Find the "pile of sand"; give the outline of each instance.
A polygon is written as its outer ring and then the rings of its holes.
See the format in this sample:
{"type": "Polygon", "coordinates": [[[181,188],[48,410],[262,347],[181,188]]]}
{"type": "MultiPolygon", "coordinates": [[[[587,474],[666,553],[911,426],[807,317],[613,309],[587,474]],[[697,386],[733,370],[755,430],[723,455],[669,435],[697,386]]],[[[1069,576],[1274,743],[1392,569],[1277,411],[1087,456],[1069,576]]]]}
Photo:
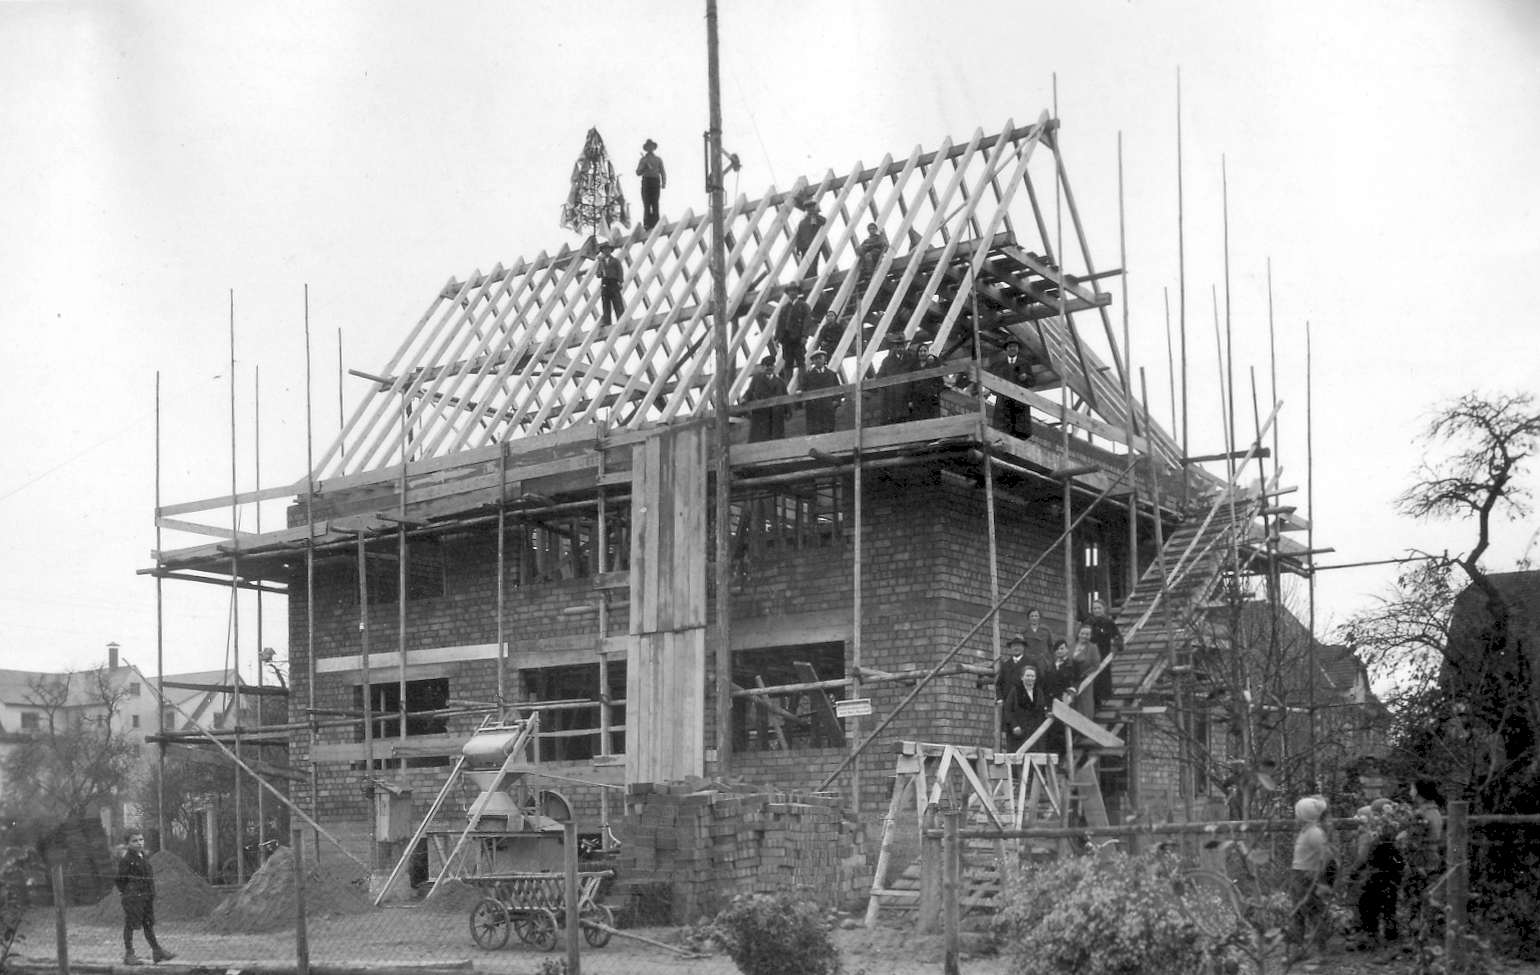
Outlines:
{"type": "Polygon", "coordinates": [[[490,895],[491,891],[473,886],[456,879],[446,879],[438,889],[421,904],[422,908],[430,912],[448,914],[468,914],[471,909],[479,900],[490,895]]]}
{"type": "MultiPolygon", "coordinates": [[[[165,849],[150,856],[155,881],[155,912],[157,921],[190,920],[206,917],[220,903],[221,895],[206,880],[189,868],[181,858],[165,849]]],[[[84,914],[82,920],[88,924],[121,925],[123,918],[120,895],[114,890],[103,897],[84,914]]]]}
{"type": "MultiPolygon", "coordinates": [[[[293,926],[295,914],[293,853],[288,847],[280,847],[240,890],[231,894],[212,911],[208,928],[215,933],[257,933],[293,926]]],[[[348,881],[347,872],[321,867],[308,870],[306,876],[306,913],[308,917],[365,913],[371,906],[366,890],[348,881]]]]}

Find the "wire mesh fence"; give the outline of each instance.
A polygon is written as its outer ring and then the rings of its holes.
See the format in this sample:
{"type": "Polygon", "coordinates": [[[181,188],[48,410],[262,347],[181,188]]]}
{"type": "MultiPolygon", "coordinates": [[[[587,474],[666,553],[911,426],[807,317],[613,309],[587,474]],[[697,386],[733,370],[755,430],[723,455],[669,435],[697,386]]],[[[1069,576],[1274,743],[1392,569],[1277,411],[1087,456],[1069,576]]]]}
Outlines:
{"type": "MultiPolygon", "coordinates": [[[[129,908],[111,882],[79,862],[9,862],[1,930],[16,933],[2,968],[19,972],[116,972],[134,961],[178,972],[217,967],[251,972],[392,975],[476,970],[511,972],[738,972],[716,904],[689,918],[677,912],[686,884],[628,877],[625,858],[564,858],[560,869],[448,880],[435,891],[402,889],[376,907],[368,871],[333,852],[316,859],[315,835],[307,830],[276,849],[241,887],[212,885],[168,851],[151,854],[155,892],[152,910],[129,908]]],[[[1293,859],[1298,824],[1291,820],[1004,830],[973,828],[962,816],[939,815],[893,839],[883,889],[901,890],[908,875],[914,896],[887,898],[871,913],[863,898],[831,899],[829,890],[791,883],[782,902],[826,935],[845,973],[894,974],[946,971],[950,954],[958,971],[979,975],[1020,971],[1021,920],[1046,890],[1055,909],[1078,910],[1095,877],[1129,888],[1128,863],[1162,861],[1187,886],[1173,909],[1231,960],[1260,952],[1278,961],[1319,933],[1323,944],[1345,951],[1368,939],[1360,907],[1374,898],[1370,840],[1381,827],[1341,818],[1330,827],[1339,867],[1323,886],[1318,913],[1304,912],[1293,859]]],[[[1536,902],[1534,864],[1540,861],[1540,817],[1466,817],[1463,804],[1452,802],[1438,860],[1398,874],[1391,916],[1399,921],[1403,955],[1436,949],[1470,966],[1503,929],[1520,944],[1527,938],[1524,905],[1536,902]]],[[[775,833],[753,820],[705,826],[704,859],[728,850],[742,864],[748,832],[775,833]]],[[[857,821],[870,863],[886,820],[870,816],[857,821]]]]}

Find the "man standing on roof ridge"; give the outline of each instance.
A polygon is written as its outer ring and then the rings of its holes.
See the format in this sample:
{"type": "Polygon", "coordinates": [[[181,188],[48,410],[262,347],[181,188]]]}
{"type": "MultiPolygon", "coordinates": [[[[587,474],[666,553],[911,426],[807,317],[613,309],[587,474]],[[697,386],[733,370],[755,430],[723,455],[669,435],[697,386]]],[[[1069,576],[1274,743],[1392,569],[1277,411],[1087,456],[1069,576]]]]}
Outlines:
{"type": "Polygon", "coordinates": [[[650,138],[645,141],[643,147],[644,153],[637,166],[636,173],[641,179],[641,197],[643,205],[643,229],[650,232],[660,219],[660,199],[661,191],[666,185],[666,171],[663,161],[654,152],[658,144],[650,138]]]}

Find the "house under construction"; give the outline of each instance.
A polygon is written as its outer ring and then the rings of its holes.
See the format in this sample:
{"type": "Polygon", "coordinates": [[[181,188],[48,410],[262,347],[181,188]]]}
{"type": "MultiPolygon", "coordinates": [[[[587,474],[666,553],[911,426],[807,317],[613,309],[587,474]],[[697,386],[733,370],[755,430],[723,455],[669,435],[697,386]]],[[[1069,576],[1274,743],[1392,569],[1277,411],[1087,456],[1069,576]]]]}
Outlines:
{"type": "Polygon", "coordinates": [[[156,554],[154,573],[284,591],[289,602],[291,798],[362,855],[377,830],[370,795],[377,779],[412,789],[418,820],[489,708],[539,714],[538,763],[590,831],[623,814],[617,786],[676,781],[719,772],[790,791],[833,790],[845,806],[875,814],[896,803],[894,762],[906,741],[998,747],[992,675],[1004,641],[1035,608],[1062,635],[1098,596],[1114,608],[1126,649],[1110,662],[1114,690],[1095,717],[1108,739],[1090,770],[1109,811],[1173,786],[1179,756],[1141,747],[1127,726],[1158,694],[1170,704],[1169,666],[1228,575],[1298,570],[1309,553],[1285,533],[1300,527],[1246,443],[1225,456],[1233,475],[1210,475],[1152,420],[1116,336],[1110,270],[1095,265],[1060,152],[1060,124],[1047,117],[812,179],[726,206],[726,327],[731,373],[715,368],[708,215],[691,212],[612,240],[624,268],[623,312],[603,325],[595,240],[447,281],[370,383],[370,389],[306,477],[282,488],[159,508],[160,525],[176,530],[190,514],[289,497],[287,527],[156,554]],[[806,345],[825,349],[841,385],[806,393],[794,373],[786,396],[744,404],[752,366],[773,349],[777,313],[793,284],[803,288],[819,328],[806,345]],[[730,464],[731,600],[726,628],[716,618],[716,467],[724,449],[730,464]],[[1030,387],[981,369],[1013,338],[1031,362],[1030,387]],[[725,628],[731,647],[731,727],[718,728],[716,654],[725,628]],[[919,337],[936,364],[893,376],[880,368],[899,343],[919,337]],[[753,409],[787,412],[784,438],[748,441],[753,409]],[[1006,399],[1029,406],[1031,435],[997,429],[992,416],[1006,399]],[[838,403],[834,432],[806,434],[803,409],[819,399],[838,403]],[[733,401],[730,443],[723,442],[712,403],[719,382],[733,401]],[[888,238],[881,255],[858,251],[871,223],[888,238]],[[809,243],[796,230],[815,210],[824,219],[809,243]]]}

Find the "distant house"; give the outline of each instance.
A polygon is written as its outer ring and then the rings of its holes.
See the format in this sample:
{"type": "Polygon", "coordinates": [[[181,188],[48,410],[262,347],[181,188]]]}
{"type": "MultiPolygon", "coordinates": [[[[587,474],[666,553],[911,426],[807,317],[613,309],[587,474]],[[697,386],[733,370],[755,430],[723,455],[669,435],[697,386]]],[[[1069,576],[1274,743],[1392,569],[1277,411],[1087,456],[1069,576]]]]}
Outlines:
{"type": "MultiPolygon", "coordinates": [[[[1531,692],[1540,701],[1540,570],[1490,574],[1488,578],[1507,604],[1509,611],[1509,645],[1521,651],[1526,659],[1531,692]]],[[[1452,661],[1478,662],[1488,651],[1486,635],[1492,621],[1485,596],[1479,588],[1470,584],[1456,596],[1450,624],[1448,655],[1452,661]]]]}
{"type": "MultiPolygon", "coordinates": [[[[242,698],[239,722],[234,713],[234,695],[213,689],[230,683],[228,670],[164,675],[168,685],[165,689],[165,729],[180,731],[194,730],[197,725],[212,728],[255,723],[257,698],[242,698]]],[[[45,731],[49,717],[40,690],[46,683],[64,676],[58,672],[0,669],[0,804],[8,797],[3,765],[7,756],[34,735],[45,731]]],[[[109,644],[107,668],[114,689],[122,694],[117,704],[114,729],[142,747],[161,728],[155,676],[147,676],[138,666],[120,658],[118,645],[109,644]]],[[[72,675],[65,704],[56,712],[55,720],[102,720],[108,710],[88,680],[88,671],[72,675]]],[[[104,807],[96,811],[109,833],[138,816],[126,793],[114,807],[104,807]]],[[[156,757],[154,749],[144,748],[143,755],[145,774],[156,757]]]]}

